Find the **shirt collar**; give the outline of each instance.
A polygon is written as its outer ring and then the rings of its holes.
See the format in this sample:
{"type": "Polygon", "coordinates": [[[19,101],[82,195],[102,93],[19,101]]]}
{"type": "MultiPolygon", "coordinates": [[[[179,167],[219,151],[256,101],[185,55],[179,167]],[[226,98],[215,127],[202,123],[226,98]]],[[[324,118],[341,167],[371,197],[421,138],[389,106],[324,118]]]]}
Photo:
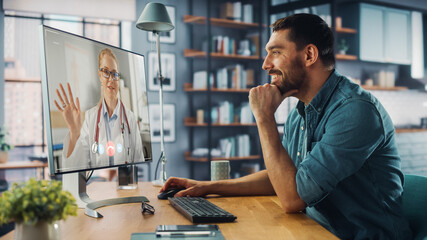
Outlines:
{"type": "MultiPolygon", "coordinates": [[[[312,100],[308,105],[307,108],[310,107],[314,109],[317,113],[319,113],[323,110],[325,105],[326,105],[339,82],[341,81],[341,74],[340,74],[335,70],[334,70],[329,77],[322,87],[312,100]]],[[[297,109],[298,111],[301,116],[305,116],[304,111],[305,107],[304,102],[300,101],[299,101],[297,105],[297,109]]]]}
{"type": "Polygon", "coordinates": [[[119,111],[120,103],[120,99],[118,99],[118,102],[110,119],[110,116],[109,118],[108,112],[106,106],[105,99],[103,100],[102,109],[102,115],[106,117],[111,120],[117,119],[119,111]]]}

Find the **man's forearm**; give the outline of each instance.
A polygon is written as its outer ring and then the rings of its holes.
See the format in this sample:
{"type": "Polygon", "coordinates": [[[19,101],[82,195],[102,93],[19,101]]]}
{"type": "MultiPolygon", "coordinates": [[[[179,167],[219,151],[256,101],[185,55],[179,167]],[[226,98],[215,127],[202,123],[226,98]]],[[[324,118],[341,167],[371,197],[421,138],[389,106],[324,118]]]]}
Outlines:
{"type": "Polygon", "coordinates": [[[292,160],[282,145],[280,139],[274,119],[262,119],[262,121],[257,121],[260,138],[265,164],[268,172],[268,176],[273,187],[281,202],[283,208],[288,212],[294,212],[299,211],[305,208],[305,204],[299,196],[297,190],[296,182],[295,178],[297,170],[292,160]]]}
{"type": "Polygon", "coordinates": [[[266,170],[263,170],[256,173],[252,174],[236,179],[224,180],[220,181],[212,182],[209,192],[222,195],[223,196],[233,196],[256,195],[274,195],[275,193],[272,185],[271,184],[266,170]]]}

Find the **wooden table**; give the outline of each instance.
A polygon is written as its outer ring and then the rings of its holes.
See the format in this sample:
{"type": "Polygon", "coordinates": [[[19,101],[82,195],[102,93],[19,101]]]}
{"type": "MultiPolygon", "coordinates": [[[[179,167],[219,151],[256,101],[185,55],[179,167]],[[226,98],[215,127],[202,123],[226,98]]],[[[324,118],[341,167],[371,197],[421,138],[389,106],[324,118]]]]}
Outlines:
{"type": "MultiPolygon", "coordinates": [[[[87,192],[92,199],[100,199],[141,195],[146,196],[155,210],[155,215],[141,215],[141,204],[135,203],[110,206],[98,209],[105,218],[97,219],[86,216],[83,209],[79,209],[77,217],[70,217],[65,221],[60,222],[63,239],[77,239],[81,240],[88,239],[130,239],[131,233],[136,232],[154,232],[157,225],[185,225],[193,224],[170,206],[169,201],[157,199],[159,188],[153,187],[151,183],[140,182],[136,190],[116,190],[116,182],[96,182],[89,185],[87,192]]],[[[218,224],[222,233],[227,240],[240,239],[263,239],[267,240],[274,239],[338,239],[332,234],[303,213],[289,214],[284,213],[276,196],[264,196],[254,197],[232,197],[208,198],[211,202],[237,216],[236,222],[218,224]]],[[[13,231],[4,237],[4,239],[13,239],[13,231]]]]}

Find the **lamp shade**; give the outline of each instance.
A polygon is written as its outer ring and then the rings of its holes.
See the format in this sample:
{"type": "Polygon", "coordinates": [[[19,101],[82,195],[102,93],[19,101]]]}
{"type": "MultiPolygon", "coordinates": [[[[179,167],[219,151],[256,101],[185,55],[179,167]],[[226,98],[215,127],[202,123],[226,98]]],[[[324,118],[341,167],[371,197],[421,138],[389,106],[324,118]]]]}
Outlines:
{"type": "Polygon", "coordinates": [[[166,8],[163,4],[159,3],[148,3],[145,7],[140,16],[137,22],[136,27],[143,30],[147,31],[164,32],[168,32],[174,29],[174,25],[173,25],[167,12],[166,8]]]}

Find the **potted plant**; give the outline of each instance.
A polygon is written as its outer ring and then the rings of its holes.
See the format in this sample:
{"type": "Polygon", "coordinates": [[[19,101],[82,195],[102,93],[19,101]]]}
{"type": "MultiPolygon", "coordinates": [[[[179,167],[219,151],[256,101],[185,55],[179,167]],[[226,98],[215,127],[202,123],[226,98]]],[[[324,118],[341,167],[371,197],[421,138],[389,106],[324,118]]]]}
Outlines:
{"type": "Polygon", "coordinates": [[[345,55],[347,51],[349,48],[349,46],[345,39],[341,39],[341,40],[337,45],[337,46],[339,53],[345,55]]]}
{"type": "Polygon", "coordinates": [[[4,130],[5,129],[0,127],[0,163],[4,163],[7,162],[8,158],[8,151],[12,149],[13,147],[13,146],[7,143],[6,140],[6,138],[7,132],[4,130]]]}
{"type": "Polygon", "coordinates": [[[15,239],[60,239],[61,235],[58,221],[66,219],[68,215],[76,216],[78,207],[74,198],[68,191],[62,191],[62,182],[54,180],[51,181],[45,180],[38,181],[34,179],[31,179],[24,183],[14,183],[9,191],[3,192],[0,198],[0,225],[14,221],[16,226],[15,229],[15,239]]]}

